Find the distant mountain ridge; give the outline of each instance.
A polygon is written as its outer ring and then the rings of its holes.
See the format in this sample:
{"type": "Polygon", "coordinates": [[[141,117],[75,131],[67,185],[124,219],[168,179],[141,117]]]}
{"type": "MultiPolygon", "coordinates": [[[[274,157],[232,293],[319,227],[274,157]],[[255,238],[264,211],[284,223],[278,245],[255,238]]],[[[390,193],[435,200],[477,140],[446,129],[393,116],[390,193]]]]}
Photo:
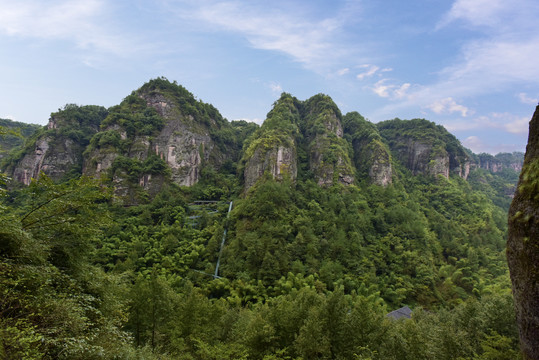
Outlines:
{"type": "Polygon", "coordinates": [[[204,168],[208,167],[218,171],[227,171],[241,177],[246,191],[266,174],[277,179],[285,177],[313,177],[320,186],[327,186],[337,183],[348,185],[358,181],[366,181],[383,186],[390,184],[395,176],[394,167],[399,166],[415,175],[448,177],[453,174],[466,180],[471,170],[479,168],[495,173],[507,168],[519,173],[522,167],[523,154],[474,154],[464,148],[456,138],[442,127],[424,119],[403,120],[395,119],[372,124],[355,111],[343,116],[329,95],[318,94],[303,102],[284,92],[276,102],[262,125],[224,119],[216,108],[199,100],[183,87],[164,78],[157,78],[150,81],[124,99],[121,104],[111,107],[66,105],[64,109],[52,114],[48,126],[40,130],[20,149],[3,160],[1,168],[17,181],[26,184],[43,172],[56,181],[79,174],[108,177],[115,185],[117,195],[135,200],[141,191],[154,196],[165,182],[190,187],[197,183],[204,168]]]}

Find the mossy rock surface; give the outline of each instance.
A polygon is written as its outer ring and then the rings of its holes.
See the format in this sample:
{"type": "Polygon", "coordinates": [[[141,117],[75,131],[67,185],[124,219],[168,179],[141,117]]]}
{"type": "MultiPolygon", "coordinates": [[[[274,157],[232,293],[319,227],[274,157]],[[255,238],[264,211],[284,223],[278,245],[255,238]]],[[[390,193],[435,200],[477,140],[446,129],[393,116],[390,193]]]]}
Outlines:
{"type": "Polygon", "coordinates": [[[518,323],[520,332],[521,344],[525,359],[539,359],[539,105],[530,123],[530,129],[527,149],[523,167],[515,195],[509,211],[509,231],[507,247],[507,256],[510,269],[518,323]]]}

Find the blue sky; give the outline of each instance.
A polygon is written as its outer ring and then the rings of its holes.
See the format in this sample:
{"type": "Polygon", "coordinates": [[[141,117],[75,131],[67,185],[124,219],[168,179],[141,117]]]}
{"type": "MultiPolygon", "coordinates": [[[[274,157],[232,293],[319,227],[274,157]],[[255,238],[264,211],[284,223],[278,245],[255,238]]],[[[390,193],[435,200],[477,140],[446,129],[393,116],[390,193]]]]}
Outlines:
{"type": "Polygon", "coordinates": [[[332,0],[288,1],[228,0],[90,0],[78,1],[56,0],[0,0],[0,117],[45,125],[50,114],[68,103],[113,106],[149,79],[162,76],[182,84],[198,98],[216,106],[228,120],[245,119],[261,123],[282,91],[286,91],[302,100],[320,92],[330,95],[343,112],[357,111],[373,122],[396,118],[425,118],[444,126],[475,152],[524,151],[527,139],[528,124],[539,98],[539,2],[535,0],[409,0],[332,0]]]}

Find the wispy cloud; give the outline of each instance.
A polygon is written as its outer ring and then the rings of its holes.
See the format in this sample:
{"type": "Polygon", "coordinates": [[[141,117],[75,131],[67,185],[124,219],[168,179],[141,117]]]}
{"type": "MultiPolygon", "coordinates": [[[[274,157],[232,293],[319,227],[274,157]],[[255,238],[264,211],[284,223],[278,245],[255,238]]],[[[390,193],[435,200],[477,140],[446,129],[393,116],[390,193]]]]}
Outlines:
{"type": "Polygon", "coordinates": [[[475,153],[485,152],[485,145],[477,136],[473,135],[468,137],[462,141],[462,145],[470,149],[475,153]]]}
{"type": "MultiPolygon", "coordinates": [[[[109,6],[104,0],[70,1],[66,0],[48,1],[27,0],[13,1],[0,0],[0,32],[12,37],[35,38],[45,40],[64,40],[71,41],[79,50],[103,52],[116,55],[131,54],[137,47],[134,42],[128,40],[106,25],[104,20],[110,11],[109,6]]],[[[91,59],[87,58],[83,60],[89,63],[91,59]]]]}
{"type": "Polygon", "coordinates": [[[523,150],[518,148],[515,144],[508,143],[500,143],[494,144],[491,142],[486,142],[478,136],[473,135],[465,138],[462,142],[463,146],[470,149],[475,153],[485,153],[496,154],[502,152],[506,152],[521,151],[523,150]]]}
{"type": "Polygon", "coordinates": [[[484,28],[496,32],[505,33],[508,31],[514,31],[522,28],[535,27],[534,23],[535,15],[539,9],[539,5],[536,1],[530,0],[514,0],[510,2],[505,0],[456,0],[453,4],[449,12],[442,18],[437,27],[439,29],[455,21],[463,21],[467,26],[484,28]],[[515,22],[518,27],[514,28],[515,22]]]}
{"type": "Polygon", "coordinates": [[[337,71],[337,75],[342,76],[343,76],[349,73],[350,71],[350,69],[348,68],[343,68],[337,71]]]}
{"type": "Polygon", "coordinates": [[[274,82],[272,82],[268,84],[268,86],[272,92],[272,93],[277,94],[281,94],[283,90],[282,86],[278,83],[274,82]]]}
{"type": "Polygon", "coordinates": [[[447,67],[440,72],[441,81],[437,88],[446,87],[457,90],[464,95],[472,95],[500,90],[515,83],[535,83],[539,76],[539,68],[535,62],[539,55],[539,23],[537,19],[539,12],[539,2],[531,0],[515,0],[510,2],[503,0],[457,0],[438,25],[438,30],[442,30],[450,25],[456,26],[463,25],[477,32],[477,37],[473,40],[468,41],[462,48],[460,59],[453,65],[447,67]]]}
{"type": "MultiPolygon", "coordinates": [[[[253,48],[281,52],[312,70],[326,72],[335,67],[350,51],[349,47],[339,40],[348,16],[344,8],[334,16],[319,17],[301,13],[298,7],[291,9],[284,6],[265,5],[261,2],[244,2],[237,0],[221,1],[209,0],[196,2],[183,0],[169,1],[176,6],[170,7],[178,16],[186,21],[196,21],[197,25],[206,24],[213,31],[228,31],[244,37],[253,48]],[[177,7],[178,3],[185,3],[190,6],[177,7]]],[[[343,75],[347,71],[343,69],[338,74],[343,75]]]]}
{"type": "Polygon", "coordinates": [[[356,75],[356,76],[358,80],[362,80],[365,78],[373,76],[380,68],[378,66],[369,64],[365,64],[358,67],[363,68],[366,70],[362,72],[356,75]]]}
{"type": "MultiPolygon", "coordinates": [[[[407,108],[426,108],[439,115],[457,113],[463,117],[473,115],[473,110],[463,104],[469,99],[510,90],[516,86],[535,86],[539,77],[539,68],[536,60],[539,56],[539,23],[536,18],[539,14],[539,2],[531,0],[517,0],[510,2],[503,0],[456,0],[448,13],[444,15],[437,26],[437,31],[451,31],[455,28],[464,27],[473,34],[461,47],[452,64],[438,71],[436,79],[430,83],[413,85],[401,98],[390,96],[391,85],[387,81],[379,82],[374,87],[375,92],[395,101],[377,112],[381,115],[407,108]],[[460,99],[459,104],[453,99],[460,99]]],[[[483,120],[464,121],[464,126],[469,127],[478,123],[489,124],[509,133],[522,133],[526,131],[525,126],[527,120],[506,113],[498,114],[490,113],[483,120]]],[[[535,99],[522,92],[518,97],[521,102],[528,104],[535,103],[535,99]]]]}
{"type": "Polygon", "coordinates": [[[536,96],[535,98],[528,96],[528,94],[521,92],[523,93],[519,93],[517,96],[521,102],[525,104],[534,105],[538,103],[539,101],[539,100],[536,96]]]}
{"type": "Polygon", "coordinates": [[[464,121],[453,120],[443,125],[449,131],[455,132],[479,129],[498,129],[513,134],[526,134],[528,131],[529,118],[520,116],[506,112],[502,113],[493,112],[488,115],[484,115],[471,119],[464,121]]]}

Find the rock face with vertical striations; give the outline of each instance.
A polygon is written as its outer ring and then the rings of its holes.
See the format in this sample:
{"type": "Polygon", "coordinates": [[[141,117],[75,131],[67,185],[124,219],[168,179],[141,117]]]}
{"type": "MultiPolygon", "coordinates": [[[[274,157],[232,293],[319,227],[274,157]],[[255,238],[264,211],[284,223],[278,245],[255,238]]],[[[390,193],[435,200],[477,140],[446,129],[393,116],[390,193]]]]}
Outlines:
{"type": "Polygon", "coordinates": [[[529,135],[525,158],[517,189],[509,211],[509,229],[507,247],[507,257],[509,265],[521,342],[521,348],[526,359],[539,360],[539,105],[535,111],[529,127],[529,135]]]}
{"type": "Polygon", "coordinates": [[[448,179],[451,173],[466,179],[470,171],[471,159],[469,155],[462,147],[456,138],[441,126],[423,119],[404,120],[395,119],[382,122],[377,124],[381,135],[388,144],[395,157],[414,175],[420,174],[430,176],[442,175],[448,179]]]}
{"type": "Polygon", "coordinates": [[[38,131],[22,150],[14,151],[2,160],[1,167],[13,180],[26,184],[43,172],[57,182],[82,175],[105,178],[114,186],[115,194],[126,203],[135,204],[152,197],[168,184],[192,186],[221,172],[243,179],[244,194],[261,179],[311,180],[323,187],[368,183],[387,187],[404,175],[442,176],[446,178],[457,176],[466,179],[472,169],[485,166],[491,171],[519,168],[518,154],[501,154],[494,157],[487,154],[474,155],[463,148],[457,139],[442,127],[423,119],[404,120],[396,119],[373,124],[356,112],[343,115],[329,96],[320,93],[304,101],[285,93],[277,100],[262,126],[244,121],[226,121],[212,105],[199,101],[183,87],[164,78],[158,78],[149,81],[126,97],[120,104],[107,109],[97,106],[70,106],[52,115],[48,127],[38,131]]]}
{"type": "Polygon", "coordinates": [[[376,126],[368,121],[357,112],[351,112],[344,116],[343,121],[345,132],[349,134],[351,138],[354,155],[354,163],[359,173],[360,177],[367,177],[371,183],[385,187],[392,183],[392,178],[393,174],[391,153],[381,137],[376,126]]]}
{"type": "Polygon", "coordinates": [[[343,138],[343,130],[341,122],[342,116],[340,111],[336,105],[330,97],[321,93],[312,97],[305,102],[304,117],[303,125],[305,126],[304,131],[308,143],[309,163],[309,167],[313,174],[318,184],[322,186],[328,186],[338,182],[346,185],[351,185],[354,181],[354,170],[347,150],[347,146],[346,142],[343,138]]]}
{"type": "Polygon", "coordinates": [[[207,165],[217,169],[229,159],[236,160],[239,154],[239,148],[232,138],[222,135],[231,130],[230,125],[213,106],[197,100],[184,88],[163,78],[159,78],[150,81],[124,99],[121,104],[110,109],[110,114],[103,122],[100,133],[93,138],[90,146],[86,153],[84,173],[93,176],[108,175],[115,185],[116,194],[136,202],[136,193],[141,189],[154,196],[161,188],[164,182],[171,182],[183,186],[192,186],[199,181],[202,168],[207,165]]]}
{"type": "Polygon", "coordinates": [[[83,153],[91,138],[99,129],[99,124],[107,114],[107,110],[99,106],[79,106],[71,104],[52,114],[47,127],[38,131],[35,140],[27,144],[25,150],[10,158],[5,170],[15,180],[26,185],[30,184],[31,180],[37,178],[42,173],[57,181],[67,177],[80,175],[83,161],[83,153]]]}
{"type": "Polygon", "coordinates": [[[287,94],[283,94],[279,100],[275,103],[273,109],[268,113],[267,118],[261,127],[252,136],[247,144],[243,159],[245,164],[244,173],[244,186],[246,191],[250,188],[267,172],[274,179],[282,179],[286,176],[293,180],[296,178],[298,169],[297,148],[296,138],[299,133],[298,123],[300,120],[300,116],[297,99],[287,94]]]}
{"type": "Polygon", "coordinates": [[[343,138],[343,128],[341,122],[341,113],[329,96],[320,94],[316,95],[305,101],[300,101],[288,94],[283,93],[270,112],[260,129],[252,135],[248,142],[244,156],[244,181],[246,190],[253,186],[266,173],[274,179],[281,179],[286,176],[293,180],[298,176],[298,170],[300,166],[311,175],[320,186],[328,186],[338,183],[349,185],[354,182],[354,170],[348,152],[347,142],[343,138]]]}

